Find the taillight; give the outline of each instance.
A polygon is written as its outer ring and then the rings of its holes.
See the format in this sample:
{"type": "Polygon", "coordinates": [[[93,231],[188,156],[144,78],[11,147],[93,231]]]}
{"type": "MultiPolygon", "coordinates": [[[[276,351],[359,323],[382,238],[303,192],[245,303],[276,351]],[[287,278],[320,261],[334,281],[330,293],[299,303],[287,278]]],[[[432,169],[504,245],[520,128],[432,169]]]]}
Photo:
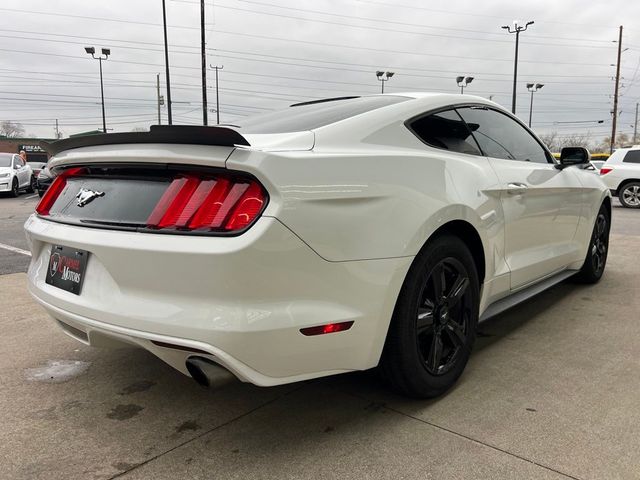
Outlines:
{"type": "Polygon", "coordinates": [[[610,167],[602,167],[599,172],[601,174],[599,175],[604,175],[612,171],[614,169],[610,167]]]}
{"type": "Polygon", "coordinates": [[[50,209],[66,186],[67,178],[71,176],[77,176],[86,172],[86,169],[82,167],[77,167],[75,168],[71,168],[64,171],[56,177],[36,207],[36,212],[40,215],[44,216],[49,215],[50,209]]]}
{"type": "Polygon", "coordinates": [[[146,222],[147,228],[158,229],[169,229],[232,232],[242,230],[251,224],[259,215],[266,200],[265,191],[256,181],[247,179],[234,179],[222,177],[211,179],[186,175],[174,179],[156,205],[146,222]]]}

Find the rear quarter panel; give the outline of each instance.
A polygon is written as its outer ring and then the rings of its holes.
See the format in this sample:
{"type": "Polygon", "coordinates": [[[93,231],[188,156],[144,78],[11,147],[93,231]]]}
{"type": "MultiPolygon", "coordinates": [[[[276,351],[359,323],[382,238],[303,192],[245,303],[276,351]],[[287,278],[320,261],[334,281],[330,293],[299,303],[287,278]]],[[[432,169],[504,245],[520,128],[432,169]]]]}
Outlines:
{"type": "Polygon", "coordinates": [[[415,256],[429,238],[439,227],[452,220],[465,220],[476,228],[483,242],[487,264],[487,277],[507,272],[503,252],[504,243],[501,206],[497,194],[498,180],[484,157],[456,154],[434,149],[423,144],[399,120],[372,134],[358,138],[357,131],[349,144],[328,140],[320,129],[316,134],[316,145],[311,152],[269,153],[237,148],[226,163],[228,168],[250,171],[264,183],[270,193],[270,203],[263,215],[276,217],[327,261],[344,261],[415,256]]]}

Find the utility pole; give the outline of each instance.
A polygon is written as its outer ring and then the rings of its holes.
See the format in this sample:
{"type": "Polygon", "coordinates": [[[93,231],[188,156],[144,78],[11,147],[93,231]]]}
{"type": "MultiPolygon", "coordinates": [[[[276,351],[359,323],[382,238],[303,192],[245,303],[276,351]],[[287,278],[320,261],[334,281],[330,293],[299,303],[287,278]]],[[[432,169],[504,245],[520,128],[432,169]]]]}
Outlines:
{"type": "Polygon", "coordinates": [[[202,80],[202,88],[203,110],[203,125],[208,125],[207,95],[206,72],[206,63],[205,40],[205,5],[204,0],[200,0],[201,10],[201,58],[202,80]]]}
{"type": "Polygon", "coordinates": [[[516,100],[517,78],[518,63],[519,43],[519,34],[527,30],[529,25],[535,24],[533,20],[526,23],[524,27],[523,26],[519,26],[517,21],[514,21],[513,25],[513,29],[509,26],[502,26],[501,28],[505,29],[510,33],[515,33],[516,35],[515,49],[514,72],[513,84],[512,99],[512,112],[515,116],[516,112],[516,100]]]}
{"type": "Polygon", "coordinates": [[[635,116],[634,128],[633,139],[633,144],[636,145],[637,143],[637,137],[638,121],[638,117],[639,103],[636,103],[635,116]]]}
{"type": "Polygon", "coordinates": [[[172,126],[172,105],[170,89],[170,79],[169,66],[168,47],[167,32],[166,11],[165,0],[162,0],[163,17],[164,37],[165,68],[166,74],[167,101],[168,113],[168,124],[172,126]]]}
{"type": "Polygon", "coordinates": [[[218,75],[218,71],[224,68],[223,64],[222,66],[211,66],[211,68],[215,69],[215,79],[216,101],[216,123],[220,125],[220,118],[219,97],[219,88],[218,75]]]}
{"type": "Polygon", "coordinates": [[[59,128],[58,119],[55,119],[55,135],[56,139],[60,139],[60,135],[59,128]]]}
{"type": "Polygon", "coordinates": [[[615,143],[617,122],[618,99],[619,91],[620,70],[622,47],[622,38],[623,28],[622,24],[619,28],[618,50],[617,55],[616,76],[615,80],[614,101],[613,107],[612,130],[610,145],[610,154],[613,153],[615,143]]]}
{"type": "Polygon", "coordinates": [[[158,121],[158,125],[161,125],[161,112],[162,98],[160,94],[160,82],[159,78],[160,76],[158,73],[156,76],[157,96],[157,109],[158,121]]]}

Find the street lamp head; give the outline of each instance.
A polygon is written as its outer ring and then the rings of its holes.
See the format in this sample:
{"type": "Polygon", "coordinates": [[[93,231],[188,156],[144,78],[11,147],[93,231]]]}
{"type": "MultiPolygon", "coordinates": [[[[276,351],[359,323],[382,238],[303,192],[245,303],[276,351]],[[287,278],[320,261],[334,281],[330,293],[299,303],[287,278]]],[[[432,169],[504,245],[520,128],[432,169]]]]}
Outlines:
{"type": "Polygon", "coordinates": [[[464,76],[459,76],[457,77],[456,78],[456,82],[459,84],[463,82],[464,78],[464,76]]]}
{"type": "Polygon", "coordinates": [[[110,49],[104,48],[102,48],[102,54],[108,57],[109,56],[111,52],[110,53],[110,49]]]}
{"type": "Polygon", "coordinates": [[[473,81],[474,77],[468,76],[465,79],[465,83],[468,84],[469,84],[473,81]]]}
{"type": "Polygon", "coordinates": [[[87,54],[91,54],[91,55],[95,54],[95,47],[85,47],[85,50],[87,54]]]}
{"type": "Polygon", "coordinates": [[[395,73],[396,72],[386,72],[386,75],[387,79],[393,77],[395,73]]]}
{"type": "Polygon", "coordinates": [[[534,84],[532,83],[527,83],[526,85],[527,89],[530,89],[534,87],[534,84]]]}
{"type": "Polygon", "coordinates": [[[530,21],[526,23],[526,27],[527,26],[534,24],[534,21],[530,21]]]}
{"type": "Polygon", "coordinates": [[[538,83],[535,85],[536,89],[540,89],[545,85],[543,84],[538,83]]]}
{"type": "Polygon", "coordinates": [[[378,78],[383,77],[381,76],[385,73],[382,71],[376,71],[376,75],[378,78]]]}
{"type": "Polygon", "coordinates": [[[507,31],[510,27],[506,25],[501,26],[502,29],[507,29],[507,31]]]}

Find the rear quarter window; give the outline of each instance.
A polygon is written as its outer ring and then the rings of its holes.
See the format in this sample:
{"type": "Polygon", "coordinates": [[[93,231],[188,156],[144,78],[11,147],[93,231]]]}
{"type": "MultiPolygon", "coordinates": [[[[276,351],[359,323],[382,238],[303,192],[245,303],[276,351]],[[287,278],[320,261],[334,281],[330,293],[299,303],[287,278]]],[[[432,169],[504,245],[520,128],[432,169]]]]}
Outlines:
{"type": "Polygon", "coordinates": [[[424,116],[413,121],[408,125],[410,130],[425,143],[433,147],[454,152],[475,155],[482,155],[477,144],[466,124],[455,110],[449,110],[424,116]]]}
{"type": "Polygon", "coordinates": [[[626,154],[623,160],[624,163],[631,163],[640,164],[640,150],[629,150],[626,154]]]}

